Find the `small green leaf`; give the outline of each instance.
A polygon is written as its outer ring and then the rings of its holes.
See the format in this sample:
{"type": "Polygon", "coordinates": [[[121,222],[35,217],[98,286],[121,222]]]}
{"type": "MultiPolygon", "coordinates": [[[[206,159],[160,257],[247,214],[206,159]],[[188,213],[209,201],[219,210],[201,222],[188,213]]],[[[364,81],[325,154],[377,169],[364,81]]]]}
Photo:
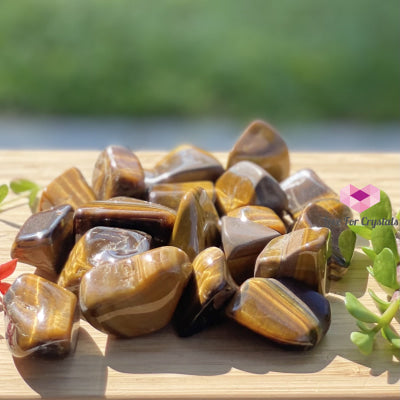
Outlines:
{"type": "Polygon", "coordinates": [[[400,336],[389,326],[391,325],[386,325],[382,328],[381,332],[383,337],[390,342],[391,342],[394,347],[400,349],[400,336]]]}
{"type": "Polygon", "coordinates": [[[396,276],[396,264],[394,256],[392,250],[388,248],[384,248],[375,258],[373,266],[373,275],[376,280],[382,285],[388,288],[395,290],[399,288],[396,276]]]}
{"type": "Polygon", "coordinates": [[[40,189],[37,187],[38,188],[34,188],[31,192],[28,199],[28,203],[30,208],[33,213],[36,212],[37,204],[38,200],[37,196],[40,189]]]}
{"type": "Polygon", "coordinates": [[[374,272],[372,266],[367,266],[366,268],[369,273],[373,278],[374,276],[374,272]]]}
{"type": "Polygon", "coordinates": [[[361,218],[365,218],[365,219],[369,220],[376,219],[374,220],[386,219],[390,220],[392,217],[392,209],[390,200],[388,196],[385,192],[381,190],[380,193],[380,201],[376,204],[364,211],[360,214],[361,218]]]}
{"type": "Polygon", "coordinates": [[[399,309],[400,305],[400,298],[396,300],[391,302],[391,303],[387,309],[382,315],[380,319],[379,323],[381,326],[388,325],[390,324],[392,320],[395,316],[399,309]]]}
{"type": "Polygon", "coordinates": [[[373,328],[371,328],[366,324],[365,323],[358,320],[357,319],[356,323],[360,330],[363,332],[367,333],[372,332],[373,328]]]}
{"type": "Polygon", "coordinates": [[[355,233],[356,234],[368,240],[372,239],[371,238],[372,227],[361,225],[348,225],[349,229],[355,233]]]}
{"type": "Polygon", "coordinates": [[[0,203],[5,199],[8,194],[9,190],[7,185],[6,184],[2,184],[1,186],[0,184],[0,203]]]}
{"type": "Polygon", "coordinates": [[[347,264],[349,264],[353,255],[356,241],[356,234],[352,231],[349,229],[344,229],[339,236],[338,241],[339,249],[347,264]]]}
{"type": "Polygon", "coordinates": [[[39,186],[35,183],[29,180],[25,179],[17,179],[10,182],[10,187],[12,191],[16,194],[17,194],[33,190],[39,188],[39,186]]]}
{"type": "Polygon", "coordinates": [[[368,292],[371,297],[374,301],[376,305],[381,313],[384,313],[390,305],[391,303],[381,299],[376,294],[372,289],[368,289],[368,292]]]}
{"type": "Polygon", "coordinates": [[[394,256],[396,263],[396,265],[399,260],[399,255],[397,249],[396,241],[392,225],[377,225],[372,231],[371,236],[371,240],[373,248],[376,254],[379,254],[385,248],[389,248],[392,252],[394,256]]]}
{"type": "Polygon", "coordinates": [[[374,339],[375,333],[373,332],[369,333],[363,332],[352,332],[350,337],[352,342],[358,347],[361,353],[365,355],[369,355],[372,352],[373,348],[374,339]]]}
{"type": "Polygon", "coordinates": [[[375,251],[372,248],[368,247],[364,247],[366,246],[362,247],[363,252],[373,261],[374,260],[376,255],[375,251]]]}
{"type": "Polygon", "coordinates": [[[345,305],[349,313],[354,317],[359,320],[363,322],[370,323],[376,323],[380,321],[379,317],[370,311],[351,293],[347,291],[345,298],[345,305]]]}

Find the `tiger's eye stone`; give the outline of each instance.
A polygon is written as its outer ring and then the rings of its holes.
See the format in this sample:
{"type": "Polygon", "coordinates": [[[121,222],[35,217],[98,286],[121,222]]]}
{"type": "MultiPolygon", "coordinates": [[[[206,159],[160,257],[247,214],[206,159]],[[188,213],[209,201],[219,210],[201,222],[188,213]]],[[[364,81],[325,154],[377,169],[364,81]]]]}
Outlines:
{"type": "Polygon", "coordinates": [[[183,293],[175,312],[173,319],[174,326],[178,334],[183,337],[190,336],[222,320],[222,312],[226,304],[234,294],[238,288],[229,273],[223,251],[216,247],[209,247],[201,252],[193,261],[193,267],[194,273],[183,293]]]}
{"type": "Polygon", "coordinates": [[[325,198],[338,198],[337,194],[323,182],[319,176],[315,172],[310,169],[302,169],[281,182],[281,186],[287,196],[288,202],[288,210],[292,215],[294,219],[297,219],[300,213],[308,203],[325,198]]]}
{"type": "Polygon", "coordinates": [[[233,210],[227,213],[227,216],[239,218],[243,221],[250,221],[261,224],[278,232],[282,234],[286,234],[286,228],[283,222],[275,212],[271,209],[267,207],[259,206],[244,206],[233,210]]]}
{"type": "Polygon", "coordinates": [[[241,161],[251,161],[259,165],[273,176],[276,180],[281,181],[289,176],[290,164],[288,148],[285,142],[276,130],[270,125],[263,121],[257,120],[249,125],[237,141],[228,156],[228,168],[241,161]]]}
{"type": "Polygon", "coordinates": [[[324,199],[308,204],[299,215],[296,223],[293,228],[293,230],[315,227],[325,227],[330,229],[332,242],[332,253],[328,261],[328,278],[336,280],[340,279],[347,271],[353,254],[356,240],[356,235],[348,227],[346,223],[346,218],[352,218],[352,212],[348,207],[335,198],[330,199],[324,199]],[[341,247],[342,241],[345,241],[344,251],[343,253],[341,247]]]}
{"type": "Polygon", "coordinates": [[[256,261],[255,272],[255,276],[269,278],[279,278],[286,277],[293,278],[308,285],[311,289],[315,290],[324,295],[327,291],[327,260],[330,254],[330,231],[326,228],[309,228],[294,231],[271,240],[259,255],[256,261]]]}
{"type": "Polygon", "coordinates": [[[21,262],[35,266],[39,270],[51,274],[60,272],[74,244],[73,225],[73,209],[68,205],[61,205],[49,210],[38,212],[30,216],[23,225],[14,240],[11,251],[11,258],[18,258],[21,262]]]}
{"type": "Polygon", "coordinates": [[[150,191],[148,197],[149,201],[163,205],[172,209],[177,210],[179,206],[180,202],[185,194],[190,190],[199,187],[205,190],[210,199],[215,203],[216,196],[213,182],[209,181],[194,181],[192,182],[168,183],[158,184],[153,186],[150,191]]]}
{"type": "Polygon", "coordinates": [[[132,256],[146,251],[150,249],[151,241],[151,237],[143,232],[117,228],[100,226],[91,229],[84,234],[74,246],[60,275],[58,280],[58,284],[78,295],[80,282],[83,275],[92,268],[101,265],[105,265],[112,269],[115,263],[125,261],[129,264],[132,256]]]}
{"type": "Polygon", "coordinates": [[[79,299],[81,311],[89,323],[103,332],[121,337],[133,337],[146,334],[161,329],[170,321],[183,291],[192,273],[192,266],[188,257],[182,250],[169,246],[158,248],[133,256],[129,264],[125,259],[116,262],[112,269],[105,264],[94,267],[84,275],[81,282],[79,299]]]}
{"type": "Polygon", "coordinates": [[[97,160],[93,171],[92,184],[94,192],[99,200],[106,200],[113,197],[119,196],[123,196],[139,198],[144,198],[146,189],[144,181],[144,172],[140,162],[136,155],[130,150],[121,146],[109,146],[102,151],[97,160]]]}
{"type": "Polygon", "coordinates": [[[74,232],[79,237],[92,228],[96,226],[109,226],[142,231],[152,236],[155,246],[168,243],[170,238],[175,221],[176,214],[175,211],[164,206],[142,200],[124,197],[117,197],[104,201],[95,201],[86,204],[75,211],[74,220],[74,232]]]}
{"type": "Polygon", "coordinates": [[[189,145],[182,145],[173,150],[164,157],[156,164],[152,170],[147,171],[145,179],[147,185],[152,186],[156,184],[169,182],[174,183],[179,182],[202,181],[206,180],[214,182],[224,171],[222,164],[210,153],[195,146],[189,145]]]}
{"type": "Polygon", "coordinates": [[[250,221],[244,221],[239,218],[224,216],[221,221],[222,225],[221,233],[223,248],[226,256],[228,268],[234,280],[239,284],[243,282],[254,275],[254,269],[256,260],[259,254],[266,245],[273,239],[281,235],[278,232],[261,224],[250,221]]]}
{"type": "Polygon", "coordinates": [[[208,196],[205,190],[201,188],[194,188],[185,194],[179,206],[171,238],[170,245],[177,247],[185,251],[188,256],[192,260],[204,249],[211,246],[219,245],[220,241],[219,221],[219,217],[214,205],[208,196]]]}
{"type": "Polygon", "coordinates": [[[43,278],[33,274],[23,274],[16,279],[4,296],[3,301],[6,329],[6,340],[14,357],[24,357],[34,353],[42,356],[61,357],[66,355],[75,349],[79,324],[79,310],[76,296],[67,290],[43,278]]]}
{"type": "Polygon", "coordinates": [[[67,170],[57,177],[44,188],[39,203],[39,211],[46,210],[58,205],[69,204],[74,209],[75,209],[88,202],[96,200],[95,194],[92,189],[88,184],[79,169],[74,167],[67,170]]]}
{"type": "Polygon", "coordinates": [[[237,208],[248,205],[259,205],[269,207],[279,214],[287,208],[287,200],[286,195],[281,188],[278,182],[267,172],[259,166],[251,162],[245,161],[241,161],[230,168],[217,180],[216,184],[217,204],[222,214],[226,214],[237,208]]]}
{"type": "Polygon", "coordinates": [[[291,291],[277,280],[264,278],[250,278],[244,282],[229,304],[226,311],[227,315],[242,325],[267,338],[273,341],[283,345],[293,346],[294,348],[307,349],[314,347],[323,337],[323,330],[318,319],[309,307],[291,291]]]}

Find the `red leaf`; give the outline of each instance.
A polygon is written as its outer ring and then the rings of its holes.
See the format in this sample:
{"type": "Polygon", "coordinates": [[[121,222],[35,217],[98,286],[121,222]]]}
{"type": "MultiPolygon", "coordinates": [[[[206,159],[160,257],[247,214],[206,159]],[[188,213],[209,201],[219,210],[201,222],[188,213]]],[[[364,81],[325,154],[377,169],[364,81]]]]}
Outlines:
{"type": "Polygon", "coordinates": [[[5,295],[7,291],[11,285],[11,284],[4,282],[0,282],[0,292],[4,295],[5,295]]]}
{"type": "Polygon", "coordinates": [[[6,278],[11,275],[14,271],[16,267],[18,259],[13,259],[1,265],[0,266],[0,281],[6,278]]]}

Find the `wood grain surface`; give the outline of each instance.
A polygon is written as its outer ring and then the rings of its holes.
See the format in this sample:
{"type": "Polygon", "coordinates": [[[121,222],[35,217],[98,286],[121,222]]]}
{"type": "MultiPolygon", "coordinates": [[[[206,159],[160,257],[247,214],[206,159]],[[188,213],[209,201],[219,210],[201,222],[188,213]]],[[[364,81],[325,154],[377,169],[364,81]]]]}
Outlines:
{"type": "MultiPolygon", "coordinates": [[[[333,284],[328,297],[332,307],[332,327],[317,349],[307,352],[294,352],[275,347],[265,339],[229,321],[190,338],[178,338],[169,326],[155,334],[130,340],[115,340],[97,331],[82,320],[79,339],[75,354],[63,360],[13,359],[4,340],[4,323],[0,318],[0,398],[9,399],[53,398],[169,399],[173,398],[204,399],[269,398],[290,399],[294,398],[365,399],[400,399],[400,354],[394,355],[384,340],[378,340],[373,355],[362,356],[349,340],[350,332],[356,329],[355,323],[345,310],[343,296],[346,291],[351,291],[373,308],[372,300],[365,293],[368,285],[381,292],[368,277],[365,267],[368,263],[367,258],[357,250],[348,274],[339,282],[333,284]]],[[[304,167],[312,168],[336,191],[351,183],[361,188],[371,183],[388,193],[396,210],[400,208],[400,154],[294,153],[292,157],[292,172],[304,167]]],[[[0,155],[0,183],[8,183],[12,178],[25,177],[44,185],[68,167],[75,166],[80,168],[89,181],[98,152],[40,151],[11,151],[1,150],[0,155]]],[[[30,214],[28,206],[18,206],[0,214],[0,263],[8,260],[11,245],[18,228],[30,214]]],[[[137,152],[144,166],[151,167],[162,153],[137,152]]],[[[32,272],[34,268],[20,263],[10,281],[23,272],[32,272]]],[[[222,161],[226,161],[226,154],[218,154],[222,161]]]]}

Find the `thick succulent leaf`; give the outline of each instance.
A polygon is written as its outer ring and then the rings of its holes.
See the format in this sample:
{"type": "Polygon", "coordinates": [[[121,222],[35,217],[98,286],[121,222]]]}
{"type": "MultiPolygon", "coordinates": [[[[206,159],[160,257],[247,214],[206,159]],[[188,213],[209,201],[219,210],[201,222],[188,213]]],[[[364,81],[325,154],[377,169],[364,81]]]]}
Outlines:
{"type": "Polygon", "coordinates": [[[370,323],[375,323],[379,322],[380,318],[369,310],[351,293],[347,291],[345,298],[345,305],[349,313],[354,317],[359,320],[363,322],[370,323]]]}
{"type": "Polygon", "coordinates": [[[369,333],[363,332],[352,332],[351,335],[351,340],[359,349],[361,353],[365,355],[369,355],[372,351],[373,350],[374,336],[375,336],[374,332],[369,333]]]}
{"type": "Polygon", "coordinates": [[[381,313],[384,313],[390,305],[390,302],[383,300],[379,297],[376,294],[372,289],[368,289],[368,292],[381,313]]]}
{"type": "Polygon", "coordinates": [[[381,190],[380,193],[380,202],[379,202],[361,213],[360,216],[368,220],[374,220],[386,219],[390,220],[392,217],[392,209],[390,200],[388,196],[385,192],[381,190]]]}
{"type": "Polygon", "coordinates": [[[397,265],[399,260],[399,256],[396,243],[395,235],[393,231],[393,227],[390,225],[378,225],[372,230],[371,237],[371,241],[373,248],[376,254],[380,254],[384,248],[388,248],[391,250],[394,256],[397,265]]]}
{"type": "Polygon", "coordinates": [[[399,283],[397,282],[396,269],[396,262],[392,250],[388,248],[384,248],[375,258],[373,266],[373,275],[376,280],[383,286],[392,290],[393,291],[399,288],[399,283]]]}
{"type": "Polygon", "coordinates": [[[371,238],[372,228],[367,226],[361,225],[348,225],[348,228],[356,234],[368,240],[372,239],[371,238]]]}
{"type": "Polygon", "coordinates": [[[33,190],[38,188],[37,184],[29,180],[25,179],[17,179],[10,182],[10,187],[13,192],[17,194],[33,190]]]}
{"type": "Polygon", "coordinates": [[[1,186],[0,184],[0,203],[5,199],[8,194],[9,190],[7,185],[6,184],[2,184],[1,186]]]}
{"type": "Polygon", "coordinates": [[[348,263],[349,264],[353,255],[356,241],[356,234],[352,231],[348,229],[346,229],[339,235],[338,242],[340,251],[344,258],[347,264],[348,263]]]}

